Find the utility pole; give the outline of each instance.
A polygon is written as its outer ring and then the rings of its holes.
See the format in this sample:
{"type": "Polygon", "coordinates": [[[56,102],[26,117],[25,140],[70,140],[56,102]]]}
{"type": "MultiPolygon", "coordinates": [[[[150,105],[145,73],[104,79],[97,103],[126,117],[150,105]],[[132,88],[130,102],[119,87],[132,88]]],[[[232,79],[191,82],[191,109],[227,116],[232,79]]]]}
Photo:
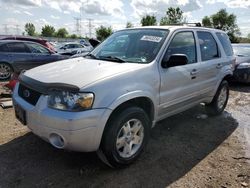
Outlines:
{"type": "Polygon", "coordinates": [[[91,36],[92,34],[92,26],[93,28],[92,24],[92,20],[94,20],[89,18],[88,21],[88,26],[89,34],[89,38],[93,37],[91,36]]]}
{"type": "Polygon", "coordinates": [[[76,21],[76,32],[80,37],[81,33],[81,18],[79,17],[74,17],[74,18],[76,21]]]}
{"type": "Polygon", "coordinates": [[[8,25],[7,24],[3,24],[4,26],[5,35],[8,35],[8,25]]]}
{"type": "Polygon", "coordinates": [[[15,25],[16,27],[16,35],[19,35],[19,25],[15,25]]]}

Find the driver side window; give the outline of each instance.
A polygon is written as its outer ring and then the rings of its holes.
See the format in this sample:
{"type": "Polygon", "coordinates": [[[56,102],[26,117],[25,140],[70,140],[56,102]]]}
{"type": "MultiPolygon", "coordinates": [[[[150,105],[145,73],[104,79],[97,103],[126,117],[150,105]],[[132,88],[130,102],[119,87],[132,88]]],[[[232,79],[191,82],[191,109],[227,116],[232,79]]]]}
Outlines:
{"type": "Polygon", "coordinates": [[[189,31],[186,31],[182,32],[176,33],[170,44],[167,50],[164,58],[169,59],[170,56],[174,54],[183,54],[187,56],[188,58],[188,64],[195,63],[197,62],[196,56],[197,57],[196,53],[196,49],[195,40],[193,32],[189,31]]]}

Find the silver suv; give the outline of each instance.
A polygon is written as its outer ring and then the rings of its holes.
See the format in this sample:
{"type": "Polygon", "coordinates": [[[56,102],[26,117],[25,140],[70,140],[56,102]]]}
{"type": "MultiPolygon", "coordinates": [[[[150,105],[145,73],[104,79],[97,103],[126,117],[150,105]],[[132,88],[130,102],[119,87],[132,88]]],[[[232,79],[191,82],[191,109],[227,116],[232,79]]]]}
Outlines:
{"type": "Polygon", "coordinates": [[[27,71],[19,77],[20,82],[16,87],[13,95],[16,117],[34,133],[57,148],[85,152],[97,151],[102,160],[113,167],[123,167],[135,161],[142,152],[149,138],[150,129],[160,120],[188,109],[200,103],[205,103],[209,113],[215,115],[222,113],[227,103],[229,94],[228,79],[232,74],[234,60],[232,48],[227,35],[219,30],[198,27],[178,26],[168,26],[160,27],[145,27],[123,30],[116,32],[103,42],[89,54],[85,57],[66,60],[46,65],[27,71]]]}

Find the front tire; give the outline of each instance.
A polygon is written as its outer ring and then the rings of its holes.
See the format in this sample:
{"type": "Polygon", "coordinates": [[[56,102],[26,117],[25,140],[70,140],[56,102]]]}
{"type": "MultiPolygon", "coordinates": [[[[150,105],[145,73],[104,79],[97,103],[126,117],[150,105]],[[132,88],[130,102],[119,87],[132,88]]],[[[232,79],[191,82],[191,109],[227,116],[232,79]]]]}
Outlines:
{"type": "Polygon", "coordinates": [[[227,81],[225,80],[223,80],[220,85],[211,103],[206,105],[206,109],[209,114],[212,115],[220,115],[224,110],[227,104],[229,96],[229,85],[227,81]]]}
{"type": "Polygon", "coordinates": [[[147,114],[144,111],[144,110],[138,107],[127,107],[126,109],[113,115],[108,123],[103,135],[103,137],[100,149],[105,159],[101,158],[104,162],[108,163],[111,167],[118,168],[124,167],[134,162],[139,156],[142,152],[146,145],[149,138],[150,125],[150,121],[147,114]]]}

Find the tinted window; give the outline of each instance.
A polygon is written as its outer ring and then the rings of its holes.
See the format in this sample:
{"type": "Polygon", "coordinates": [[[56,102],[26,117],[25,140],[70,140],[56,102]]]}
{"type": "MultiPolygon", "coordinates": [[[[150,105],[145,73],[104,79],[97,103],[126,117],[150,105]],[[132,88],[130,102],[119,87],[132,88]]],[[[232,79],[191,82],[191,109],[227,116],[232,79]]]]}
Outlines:
{"type": "Polygon", "coordinates": [[[232,56],[233,54],[233,50],[231,44],[231,43],[228,36],[224,33],[216,33],[217,36],[220,41],[227,56],[232,56]]]}
{"type": "Polygon", "coordinates": [[[7,44],[3,44],[1,45],[0,46],[0,52],[9,52],[9,48],[8,48],[7,44]]]}
{"type": "Polygon", "coordinates": [[[42,46],[37,44],[29,43],[27,45],[29,48],[32,54],[33,53],[37,53],[48,54],[49,52],[49,50],[48,50],[42,46]]]}
{"type": "Polygon", "coordinates": [[[105,57],[110,57],[114,59],[113,57],[121,59],[127,62],[136,63],[148,63],[154,60],[164,42],[166,37],[168,33],[168,30],[158,29],[141,28],[139,29],[134,29],[124,30],[116,32],[109,37],[92,51],[91,54],[96,56],[97,59],[107,60],[105,57]]]}
{"type": "Polygon", "coordinates": [[[170,44],[165,56],[168,58],[173,54],[183,54],[187,55],[188,59],[188,64],[197,62],[196,59],[196,50],[195,41],[194,37],[193,32],[181,32],[176,34],[170,44]]]}
{"type": "Polygon", "coordinates": [[[10,51],[10,52],[19,53],[30,53],[30,51],[28,49],[23,43],[19,42],[15,42],[13,43],[8,43],[8,47],[10,51]]]}
{"type": "Polygon", "coordinates": [[[214,38],[211,33],[207,32],[206,32],[201,31],[197,32],[199,40],[202,61],[205,61],[217,58],[219,57],[219,53],[217,44],[214,38]]]}
{"type": "Polygon", "coordinates": [[[75,48],[83,48],[83,46],[79,44],[75,44],[75,48]]]}

